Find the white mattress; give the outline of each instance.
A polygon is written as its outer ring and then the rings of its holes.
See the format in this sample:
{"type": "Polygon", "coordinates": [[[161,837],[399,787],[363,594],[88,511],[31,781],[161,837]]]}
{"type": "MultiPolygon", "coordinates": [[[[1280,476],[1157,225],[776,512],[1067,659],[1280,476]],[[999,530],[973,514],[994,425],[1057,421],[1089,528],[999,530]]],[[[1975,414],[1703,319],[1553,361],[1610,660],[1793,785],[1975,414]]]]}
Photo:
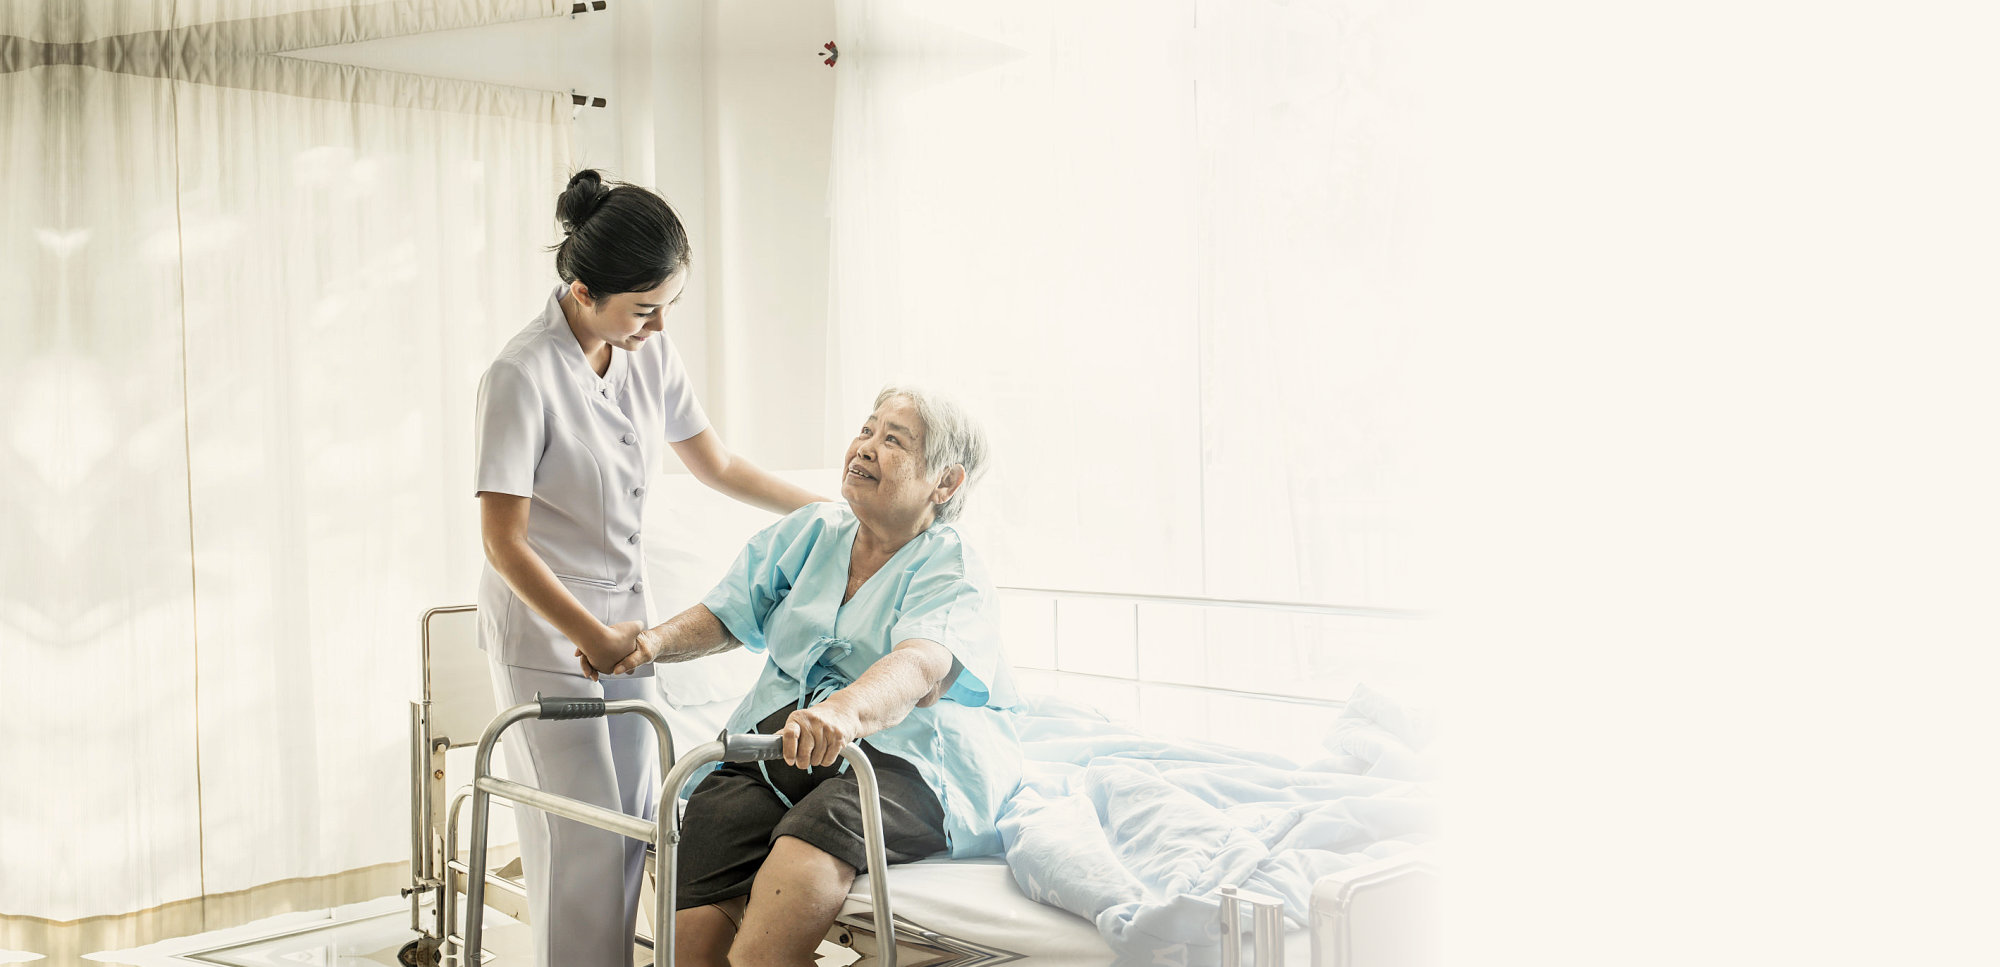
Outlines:
{"type": "MultiPolygon", "coordinates": [[[[1112,952],[1091,922],[1057,907],[1035,902],[1021,892],[1003,858],[990,857],[957,861],[934,859],[891,867],[890,900],[897,923],[900,967],[972,967],[1022,961],[1050,967],[1101,967],[1114,961],[1112,952]]],[[[866,930],[872,925],[872,884],[869,874],[857,878],[838,919],[841,924],[866,930]]],[[[1285,962],[1294,965],[1311,964],[1309,931],[1295,927],[1287,932],[1285,962]]],[[[1246,948],[1244,964],[1251,960],[1246,948]]]]}
{"type": "MultiPolygon", "coordinates": [[[[1056,967],[1106,964],[1112,954],[1089,921],[1056,907],[1041,904],[1027,898],[1016,885],[1005,862],[999,856],[953,862],[938,858],[892,867],[890,874],[890,900],[899,928],[900,961],[905,965],[930,961],[940,952],[948,954],[940,964],[998,964],[1027,958],[1056,967]],[[946,939],[926,938],[919,932],[907,929],[909,923],[946,939]]],[[[867,928],[872,924],[872,878],[867,873],[857,878],[839,918],[842,923],[867,928]]]]}

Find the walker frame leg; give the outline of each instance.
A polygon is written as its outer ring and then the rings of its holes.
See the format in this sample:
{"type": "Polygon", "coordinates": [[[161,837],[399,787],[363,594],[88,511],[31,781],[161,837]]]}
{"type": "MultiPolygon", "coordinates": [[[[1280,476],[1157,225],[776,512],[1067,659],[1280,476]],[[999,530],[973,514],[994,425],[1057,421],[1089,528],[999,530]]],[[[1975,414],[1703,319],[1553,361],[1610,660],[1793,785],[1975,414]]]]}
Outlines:
{"type": "MultiPolygon", "coordinates": [[[[527,719],[548,720],[597,718],[612,714],[636,714],[646,719],[656,732],[662,772],[668,771],[674,759],[673,736],[662,714],[643,700],[542,699],[505,710],[490,723],[481,738],[475,759],[472,787],[472,841],[465,874],[466,902],[462,941],[453,949],[454,932],[447,927],[445,938],[446,961],[477,966],[481,954],[487,871],[487,850],[491,803],[495,797],[657,845],[661,820],[645,820],[499,778],[492,773],[492,752],[500,736],[510,727],[527,719]]],[[[660,895],[655,917],[671,909],[667,896],[660,895]]],[[[451,884],[447,884],[448,921],[456,919],[455,905],[449,904],[451,884]]]]}
{"type": "MultiPolygon", "coordinates": [[[[655,848],[654,964],[658,967],[673,967],[681,813],[678,793],[696,769],[718,761],[755,761],[782,758],[782,738],[775,736],[725,734],[675,761],[671,733],[658,710],[641,700],[541,699],[505,710],[489,724],[479,744],[473,776],[472,842],[465,875],[466,910],[462,944],[453,949],[455,864],[445,862],[443,919],[445,962],[478,967],[483,941],[483,910],[485,902],[487,833],[493,797],[647,842],[655,848]],[[501,733],[521,721],[584,718],[622,713],[640,714],[657,730],[664,779],[655,818],[648,821],[492,776],[491,753],[501,733]]],[[[849,743],[840,753],[855,771],[862,801],[864,844],[872,876],[871,882],[883,967],[896,967],[897,949],[887,883],[887,861],[875,770],[858,743],[849,743]]],[[[451,849],[456,850],[455,822],[449,822],[451,849]]]]}

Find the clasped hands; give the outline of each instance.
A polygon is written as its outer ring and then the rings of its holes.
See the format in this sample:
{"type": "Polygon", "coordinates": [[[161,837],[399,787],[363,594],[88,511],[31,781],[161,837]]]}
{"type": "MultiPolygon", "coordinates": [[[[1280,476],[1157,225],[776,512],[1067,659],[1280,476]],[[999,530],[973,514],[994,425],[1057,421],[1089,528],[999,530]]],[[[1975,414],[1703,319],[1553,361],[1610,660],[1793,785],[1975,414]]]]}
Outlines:
{"type": "Polygon", "coordinates": [[[627,621],[608,626],[599,640],[587,647],[579,643],[575,652],[584,676],[596,682],[601,674],[625,675],[656,659],[663,644],[664,624],[648,630],[642,621],[627,621]]]}
{"type": "MultiPolygon", "coordinates": [[[[839,761],[845,745],[862,737],[861,717],[849,709],[838,693],[820,704],[792,712],[781,732],[784,762],[801,769],[830,766],[839,761]]],[[[664,625],[647,630],[639,620],[609,625],[603,638],[588,651],[580,645],[575,652],[584,676],[596,682],[601,674],[626,675],[655,660],[664,644],[664,625]]]]}

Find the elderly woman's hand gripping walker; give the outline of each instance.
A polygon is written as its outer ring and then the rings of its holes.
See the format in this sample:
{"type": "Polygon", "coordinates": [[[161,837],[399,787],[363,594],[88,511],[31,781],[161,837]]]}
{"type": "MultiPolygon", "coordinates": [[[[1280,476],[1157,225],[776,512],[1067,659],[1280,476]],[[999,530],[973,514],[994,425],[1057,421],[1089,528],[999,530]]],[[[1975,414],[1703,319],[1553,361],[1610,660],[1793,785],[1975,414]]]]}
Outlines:
{"type": "Polygon", "coordinates": [[[578,652],[586,675],[624,674],[655,661],[678,663],[745,645],[770,656],[756,684],[730,720],[729,731],[782,735],[783,762],[723,764],[699,783],[686,808],[684,854],[676,878],[675,960],[682,964],[808,964],[857,874],[866,870],[857,787],[839,752],[859,740],[878,777],[888,861],[907,862],[946,851],[956,858],[998,852],[997,813],[1019,778],[1018,746],[1004,709],[1013,703],[1012,681],[997,641],[992,584],[950,522],[985,463],[985,442],[956,406],[916,390],[886,389],[845,453],[841,491],[846,503],[803,507],[753,538],[723,581],[698,604],[650,631],[635,631],[631,652],[607,668],[578,652]]]}

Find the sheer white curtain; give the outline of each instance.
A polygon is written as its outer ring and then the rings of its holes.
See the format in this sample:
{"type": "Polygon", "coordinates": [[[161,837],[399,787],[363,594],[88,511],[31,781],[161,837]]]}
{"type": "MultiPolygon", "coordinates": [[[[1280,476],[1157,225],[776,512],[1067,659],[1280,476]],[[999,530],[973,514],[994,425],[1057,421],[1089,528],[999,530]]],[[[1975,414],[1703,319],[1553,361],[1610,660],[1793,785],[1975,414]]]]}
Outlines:
{"type": "MultiPolygon", "coordinates": [[[[884,379],[907,374],[954,388],[990,420],[1001,454],[974,524],[1003,584],[1382,607],[1416,605],[1402,575],[1398,266],[1409,209],[1408,97],[1398,44],[1406,12],[1368,0],[1031,0],[1007,4],[854,0],[842,3],[831,224],[834,230],[829,411],[852,420],[884,379]]],[[[1352,684],[1358,655],[1388,668],[1380,626],[1356,622],[1219,620],[1140,609],[1139,624],[1181,629],[1174,655],[1106,657],[1095,671],[1340,698],[1352,684]]]]}
{"type": "Polygon", "coordinates": [[[199,40],[183,53],[194,61],[214,55],[218,49],[263,53],[564,14],[570,9],[569,0],[385,0],[38,0],[0,5],[0,34],[36,43],[80,44],[121,38],[128,42],[148,34],[179,29],[196,30],[199,40]],[[238,38],[255,38],[234,44],[238,38]]]}
{"type": "Polygon", "coordinates": [[[476,582],[479,544],[467,481],[471,391],[493,351],[545,298],[552,200],[566,178],[566,108],[557,97],[438,82],[434,107],[368,104],[188,84],[178,95],[180,129],[203,132],[180,145],[187,428],[199,655],[203,850],[210,893],[383,862],[407,852],[407,802],[399,794],[407,784],[407,700],[414,679],[416,619],[427,606],[463,601],[476,582]]]}
{"type": "Polygon", "coordinates": [[[0,708],[0,858],[0,913],[62,920],[139,908],[200,894],[201,868],[196,750],[194,613],[181,364],[182,285],[176,248],[173,81],[70,67],[43,67],[0,74],[5,120],[7,240],[0,281],[10,297],[0,332],[0,494],[0,708]]]}
{"type": "MultiPolygon", "coordinates": [[[[0,81],[9,233],[0,275],[12,293],[0,341],[0,655],[0,858],[0,916],[62,922],[212,898],[276,882],[408,862],[407,700],[415,694],[417,619],[426,607],[470,599],[479,556],[468,474],[472,392],[485,361],[545,297],[552,202],[570,167],[567,97],[262,56],[203,56],[191,33],[170,31],[144,41],[168,52],[114,57],[97,66],[32,63],[38,45],[17,43],[0,81]]],[[[72,4],[69,13],[143,19],[141,5],[72,4]]],[[[216,4],[213,15],[245,16],[249,3],[216,4]]],[[[488,4],[497,19],[537,5],[488,4]]],[[[223,920],[272,912],[238,908],[223,920]]]]}

